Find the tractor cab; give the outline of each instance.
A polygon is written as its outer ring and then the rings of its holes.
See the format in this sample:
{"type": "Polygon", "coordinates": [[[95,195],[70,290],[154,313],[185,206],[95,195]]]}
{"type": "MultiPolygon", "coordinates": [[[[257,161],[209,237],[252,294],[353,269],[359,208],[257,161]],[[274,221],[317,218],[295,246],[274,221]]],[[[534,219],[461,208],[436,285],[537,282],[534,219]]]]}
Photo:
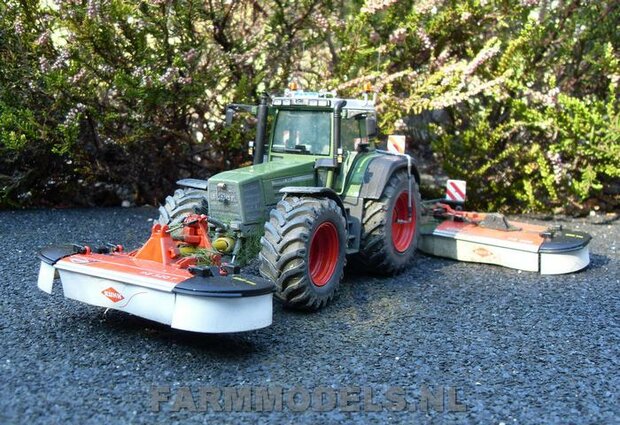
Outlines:
{"type": "Polygon", "coordinates": [[[376,113],[373,100],[369,99],[367,94],[361,99],[352,99],[338,98],[334,91],[310,92],[296,89],[294,85],[292,89],[287,89],[282,96],[272,97],[262,96],[259,106],[235,104],[229,105],[227,109],[227,122],[231,121],[235,111],[243,110],[256,114],[258,119],[257,126],[256,139],[250,143],[250,152],[254,158],[254,164],[270,161],[289,160],[296,160],[298,156],[304,156],[303,160],[314,159],[320,168],[329,165],[336,169],[350,153],[365,151],[374,148],[373,138],[377,136],[376,121],[376,113]]]}
{"type": "Polygon", "coordinates": [[[279,154],[288,153],[292,153],[306,155],[318,155],[325,156],[330,155],[332,150],[331,143],[331,112],[328,110],[306,110],[292,109],[288,110],[284,109],[274,110],[277,116],[271,137],[269,153],[274,154],[277,159],[279,154]]]}
{"type": "Polygon", "coordinates": [[[375,128],[376,124],[374,102],[368,99],[345,99],[337,98],[335,92],[307,92],[299,90],[287,90],[283,97],[274,97],[271,103],[270,114],[274,117],[270,137],[265,141],[269,146],[269,159],[281,159],[280,154],[287,153],[338,158],[346,153],[368,148],[370,144],[369,133],[372,138],[376,132],[375,128]]]}
{"type": "Polygon", "coordinates": [[[361,99],[347,99],[337,97],[336,93],[325,91],[313,92],[298,90],[294,86],[285,91],[283,95],[271,97],[263,95],[259,105],[232,104],[227,107],[227,121],[231,122],[234,113],[240,110],[252,113],[257,117],[256,140],[249,142],[249,152],[253,157],[254,167],[267,163],[274,163],[270,169],[292,166],[301,163],[306,163],[308,170],[299,170],[297,178],[290,172],[290,186],[314,186],[331,188],[340,194],[343,190],[347,172],[351,167],[358,153],[374,151],[374,138],[377,136],[375,102],[366,95],[361,99]],[[303,178],[309,173],[313,175],[312,181],[303,178]]]}

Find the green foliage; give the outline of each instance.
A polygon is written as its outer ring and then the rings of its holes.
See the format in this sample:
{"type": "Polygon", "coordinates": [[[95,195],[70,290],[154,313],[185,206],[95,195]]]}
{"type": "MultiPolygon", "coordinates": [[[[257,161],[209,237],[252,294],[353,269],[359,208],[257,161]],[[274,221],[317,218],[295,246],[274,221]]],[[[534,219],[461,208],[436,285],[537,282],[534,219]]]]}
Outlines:
{"type": "Polygon", "coordinates": [[[172,190],[175,181],[182,176],[202,177],[245,161],[246,125],[225,129],[223,123],[224,106],[231,101],[256,102],[259,91],[283,87],[289,81],[291,65],[313,41],[298,35],[306,30],[317,2],[275,3],[264,8],[253,1],[234,1],[156,0],[141,2],[118,0],[104,2],[63,0],[44,2],[30,0],[12,1],[0,5],[0,152],[0,206],[46,204],[87,204],[118,203],[121,197],[140,203],[156,203],[172,190]]]}
{"type": "MultiPolygon", "coordinates": [[[[250,263],[257,258],[261,248],[260,240],[263,234],[257,231],[248,235],[243,239],[240,250],[235,259],[235,264],[242,266],[244,266],[250,263]]],[[[192,256],[197,258],[199,266],[200,265],[206,266],[213,265],[212,258],[212,254],[220,255],[219,251],[191,247],[181,249],[181,254],[184,256],[192,256]]]]}
{"type": "Polygon", "coordinates": [[[469,190],[484,208],[496,209],[543,210],[561,206],[578,208],[583,202],[594,195],[602,196],[604,187],[620,177],[620,143],[618,134],[618,120],[620,116],[616,109],[610,117],[605,102],[586,102],[560,93],[556,104],[536,109],[528,105],[528,100],[512,99],[502,105],[502,122],[493,126],[493,114],[498,112],[497,105],[481,107],[476,113],[471,113],[465,129],[447,133],[443,131],[433,145],[438,152],[442,152],[445,167],[450,175],[469,179],[470,185],[469,190]]]}
{"type": "Polygon", "coordinates": [[[198,265],[205,266],[209,266],[213,265],[212,257],[214,254],[216,255],[220,254],[214,250],[209,250],[200,248],[195,250],[192,252],[182,253],[182,255],[187,256],[191,256],[196,257],[198,265]]]}
{"type": "Polygon", "coordinates": [[[358,95],[363,82],[372,82],[377,93],[383,132],[402,131],[427,135],[415,142],[433,149],[435,157],[451,177],[467,179],[473,207],[530,210],[564,209],[578,211],[597,204],[609,209],[618,208],[619,134],[618,83],[620,79],[619,42],[620,4],[612,1],[597,2],[530,0],[448,2],[443,0],[295,0],[279,1],[115,0],[102,2],[93,0],[7,0],[0,7],[0,206],[118,203],[122,199],[153,204],[170,192],[179,176],[201,177],[246,162],[244,143],[251,137],[252,119],[239,120],[229,129],[223,125],[223,109],[228,102],[257,102],[260,92],[280,92],[291,79],[309,88],[337,88],[342,95],[358,95]]]}
{"type": "Polygon", "coordinates": [[[499,2],[385,1],[368,1],[348,26],[346,36],[356,39],[341,57],[346,58],[341,71],[352,79],[339,87],[353,95],[362,81],[372,81],[379,92],[383,128],[388,131],[410,131],[414,136],[419,128],[403,129],[403,122],[409,117],[421,114],[418,123],[430,135],[429,140],[416,140],[417,144],[429,142],[448,176],[468,180],[471,207],[518,211],[553,210],[580,211],[595,204],[611,210],[618,207],[620,160],[618,85],[620,70],[618,55],[619,36],[616,28],[620,18],[620,6],[615,2],[551,2],[534,0],[499,2]]]}
{"type": "Polygon", "coordinates": [[[32,111],[25,109],[12,108],[4,103],[0,103],[0,143],[8,152],[18,152],[24,148],[27,143],[36,133],[36,123],[32,111]]]}
{"type": "Polygon", "coordinates": [[[258,258],[258,255],[261,249],[261,244],[260,240],[263,235],[262,231],[257,231],[248,235],[244,239],[240,251],[237,258],[237,263],[241,265],[246,265],[250,263],[254,260],[258,258]]]}

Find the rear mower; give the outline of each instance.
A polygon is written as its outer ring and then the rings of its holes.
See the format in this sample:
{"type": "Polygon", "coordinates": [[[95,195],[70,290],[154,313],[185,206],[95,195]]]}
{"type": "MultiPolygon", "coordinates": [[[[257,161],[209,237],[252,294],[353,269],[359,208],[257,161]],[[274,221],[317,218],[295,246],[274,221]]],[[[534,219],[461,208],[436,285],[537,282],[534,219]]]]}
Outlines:
{"type": "Polygon", "coordinates": [[[446,199],[424,202],[424,213],[420,228],[420,242],[418,248],[428,254],[462,261],[492,264],[525,271],[538,272],[542,274],[561,274],[574,272],[585,268],[590,262],[588,245],[592,237],[587,233],[565,229],[561,226],[548,227],[508,220],[504,215],[497,213],[481,213],[462,210],[466,195],[466,182],[457,180],[447,180],[446,199]]]}

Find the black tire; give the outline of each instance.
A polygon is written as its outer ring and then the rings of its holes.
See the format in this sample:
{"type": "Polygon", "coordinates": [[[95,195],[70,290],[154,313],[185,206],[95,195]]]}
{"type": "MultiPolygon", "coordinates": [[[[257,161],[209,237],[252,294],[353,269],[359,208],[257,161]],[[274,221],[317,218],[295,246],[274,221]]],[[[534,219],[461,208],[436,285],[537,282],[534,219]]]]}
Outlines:
{"type": "Polygon", "coordinates": [[[181,222],[188,214],[208,214],[208,191],[190,188],[184,189],[177,189],[172,196],[166,197],[165,204],[159,207],[159,211],[160,215],[158,221],[159,224],[175,225],[181,222]]]}
{"type": "Polygon", "coordinates": [[[309,197],[286,196],[271,212],[269,221],[265,222],[265,235],[261,238],[260,269],[262,276],[273,281],[276,286],[276,296],[288,307],[304,310],[319,310],[333,299],[341,281],[346,260],[346,223],[341,209],[334,200],[309,197]]]}
{"type": "Polygon", "coordinates": [[[418,186],[414,178],[412,182],[413,204],[415,221],[412,225],[404,224],[393,224],[394,215],[407,219],[408,189],[408,181],[407,172],[399,171],[393,174],[385,187],[380,200],[365,200],[362,222],[362,234],[358,259],[368,269],[378,274],[391,275],[401,272],[410,262],[414,256],[419,238],[419,230],[421,207],[421,203],[418,186]],[[408,229],[412,228],[412,234],[407,230],[400,230],[395,226],[402,226],[408,229]],[[405,198],[405,216],[402,215],[403,202],[401,196],[405,198]],[[399,232],[394,241],[393,232],[399,232]]]}

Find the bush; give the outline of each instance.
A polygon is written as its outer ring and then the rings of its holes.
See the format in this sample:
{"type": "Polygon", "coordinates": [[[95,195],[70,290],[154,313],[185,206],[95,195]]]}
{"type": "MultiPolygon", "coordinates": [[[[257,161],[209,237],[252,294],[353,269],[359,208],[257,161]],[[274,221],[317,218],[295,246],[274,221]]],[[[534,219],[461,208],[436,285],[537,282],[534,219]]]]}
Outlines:
{"type": "Polygon", "coordinates": [[[122,200],[155,204],[171,191],[177,178],[192,175],[200,178],[248,160],[243,147],[251,121],[224,128],[223,109],[229,101],[257,103],[260,92],[278,92],[292,79],[309,88],[338,88],[341,95],[359,95],[362,82],[371,81],[377,91],[383,131],[408,131],[424,152],[435,151],[424,159],[437,161],[451,177],[468,179],[473,206],[518,211],[550,210],[584,211],[597,205],[609,210],[619,207],[618,83],[620,76],[618,53],[620,5],[612,1],[595,2],[531,0],[446,2],[439,0],[262,1],[128,0],[60,0],[49,2],[8,0],[0,8],[0,206],[117,204],[122,200]]]}
{"type": "Polygon", "coordinates": [[[489,99],[470,108],[467,122],[450,131],[450,136],[444,129],[437,129],[441,135],[432,146],[441,153],[443,164],[450,175],[467,179],[470,183],[469,190],[470,196],[481,208],[524,211],[543,211],[565,207],[567,211],[578,212],[589,198],[596,197],[603,208],[612,210],[616,201],[613,186],[620,175],[619,111],[600,101],[587,102],[560,93],[552,105],[532,107],[527,100],[517,99],[501,104],[489,99]]]}
{"type": "Polygon", "coordinates": [[[618,209],[620,162],[618,84],[620,73],[618,54],[619,35],[615,28],[620,20],[620,5],[616,2],[553,2],[529,0],[496,3],[471,1],[454,3],[434,1],[420,2],[368,1],[341,35],[342,39],[354,38],[343,54],[342,72],[352,69],[351,80],[340,87],[352,91],[361,81],[373,81],[380,94],[383,127],[391,131],[407,131],[414,136],[423,134],[425,139],[414,140],[419,144],[429,143],[448,176],[468,180],[471,207],[512,211],[553,211],[581,212],[593,207],[611,210],[618,209]],[[415,128],[403,129],[411,121],[415,128]]]}
{"type": "Polygon", "coordinates": [[[302,41],[294,33],[304,31],[314,4],[263,8],[253,1],[219,2],[153,0],[148,2],[117,0],[104,2],[67,0],[41,3],[31,0],[0,4],[2,43],[0,53],[3,65],[0,83],[0,206],[35,205],[118,204],[121,198],[141,203],[156,203],[171,191],[177,178],[191,174],[198,178],[245,161],[241,126],[226,129],[223,125],[224,105],[232,101],[255,102],[260,91],[284,86],[302,41]],[[291,21],[294,12],[301,16],[291,21]]]}

